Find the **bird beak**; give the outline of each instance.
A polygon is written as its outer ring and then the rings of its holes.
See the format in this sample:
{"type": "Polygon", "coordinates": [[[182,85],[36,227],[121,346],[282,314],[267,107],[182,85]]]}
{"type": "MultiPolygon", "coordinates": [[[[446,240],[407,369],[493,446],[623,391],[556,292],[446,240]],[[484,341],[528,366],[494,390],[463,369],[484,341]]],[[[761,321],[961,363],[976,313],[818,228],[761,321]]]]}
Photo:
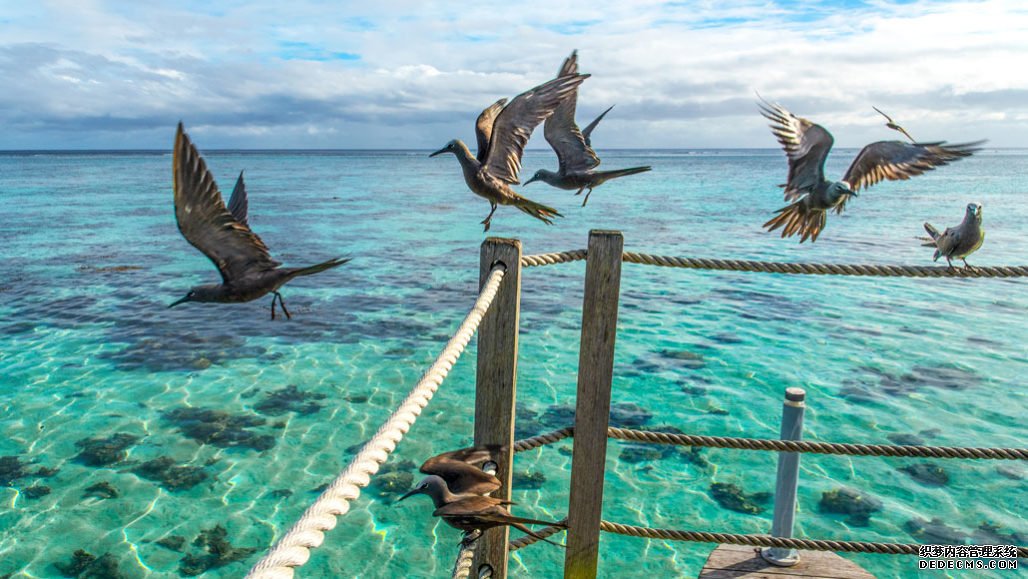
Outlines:
{"type": "Polygon", "coordinates": [[[411,496],[420,492],[419,489],[415,488],[409,491],[400,497],[397,501],[402,501],[407,498],[411,496]]]}
{"type": "Polygon", "coordinates": [[[435,152],[430,154],[429,157],[434,157],[443,153],[447,152],[447,147],[445,147],[435,152]]]}
{"type": "Polygon", "coordinates": [[[188,296],[180,299],[172,303],[168,306],[168,308],[172,308],[189,300],[188,296]]]}
{"type": "Polygon", "coordinates": [[[529,184],[538,180],[538,177],[534,176],[533,177],[527,180],[522,186],[526,186],[529,184]]]}

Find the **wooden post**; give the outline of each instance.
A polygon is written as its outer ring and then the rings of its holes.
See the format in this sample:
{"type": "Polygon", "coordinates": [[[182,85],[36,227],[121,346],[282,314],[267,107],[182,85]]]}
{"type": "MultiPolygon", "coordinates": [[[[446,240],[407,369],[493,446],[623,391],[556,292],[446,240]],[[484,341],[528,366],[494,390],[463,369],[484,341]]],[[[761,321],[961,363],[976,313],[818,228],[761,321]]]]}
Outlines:
{"type": "Polygon", "coordinates": [[[565,579],[591,579],[596,578],[608,428],[623,248],[623,236],[619,231],[590,231],[585,284],[578,378],[565,571],[565,579]]]}
{"type": "MultiPolygon", "coordinates": [[[[478,347],[474,439],[475,445],[504,445],[508,450],[498,461],[496,475],[503,485],[491,495],[499,498],[510,500],[513,453],[509,451],[514,440],[514,430],[520,298],[521,245],[519,240],[488,238],[482,243],[480,263],[480,287],[484,284],[494,264],[501,261],[507,268],[497,294],[478,331],[478,347]]],[[[491,567],[493,579],[505,579],[507,574],[509,529],[505,525],[485,532],[478,545],[472,569],[472,577],[479,577],[483,566],[491,567]]]]}

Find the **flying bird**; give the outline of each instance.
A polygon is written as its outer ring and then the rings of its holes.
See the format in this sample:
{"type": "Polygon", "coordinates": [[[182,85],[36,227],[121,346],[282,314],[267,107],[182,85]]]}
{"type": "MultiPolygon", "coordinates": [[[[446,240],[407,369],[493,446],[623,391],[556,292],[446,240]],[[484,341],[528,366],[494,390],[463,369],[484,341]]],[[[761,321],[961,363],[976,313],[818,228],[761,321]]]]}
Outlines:
{"type": "Polygon", "coordinates": [[[444,480],[449,491],[455,495],[467,496],[476,495],[482,496],[491,494],[502,486],[498,478],[484,469],[491,463],[495,467],[504,449],[498,445],[466,448],[437,455],[426,460],[419,469],[424,474],[438,476],[444,480]]]}
{"type": "Polygon", "coordinates": [[[499,205],[513,205],[523,212],[551,225],[552,218],[562,216],[555,209],[529,200],[511,189],[511,185],[519,183],[518,175],[525,146],[536,126],[550,116],[561,101],[573,93],[576,87],[589,76],[576,74],[552,80],[518,95],[508,105],[506,99],[499,100],[482,111],[476,122],[477,157],[472,156],[466,145],[459,139],[451,140],[446,146],[430,155],[432,157],[445,153],[453,153],[460,163],[466,183],[472,192],[488,200],[491,207],[490,213],[482,223],[485,231],[489,231],[492,217],[499,205]]]}
{"type": "Polygon", "coordinates": [[[806,119],[796,116],[781,106],[764,101],[758,105],[763,116],[772,121],[771,128],[787,155],[789,168],[787,183],[783,185],[785,200],[791,204],[778,210],[778,215],[764,224],[770,232],[782,227],[782,238],[801,234],[801,243],[807,240],[815,241],[825,227],[827,211],[834,209],[836,213],[842,213],[849,199],[856,196],[861,188],[867,188],[883,180],[904,180],[973,154],[984,141],[948,145],[944,142],[918,143],[906,143],[899,141],[880,141],[864,146],[840,181],[830,181],[824,176],[825,161],[834,142],[832,135],[822,127],[806,119]]]}
{"type": "Polygon", "coordinates": [[[296,277],[316,274],[346,263],[349,258],[336,258],[308,267],[280,268],[281,263],[271,259],[267,246],[247,225],[248,203],[242,172],[239,177],[227,207],[217,186],[203,159],[179,122],[177,130],[173,154],[173,183],[175,212],[178,228],[187,241],[210,259],[221,273],[222,283],[195,286],[182,298],[172,303],[171,307],[187,302],[237,303],[251,301],[272,292],[271,318],[275,320],[275,303],[278,302],[287,318],[291,317],[278,290],[283,285],[296,277]]]}
{"type": "Polygon", "coordinates": [[[923,238],[926,242],[921,245],[936,248],[933,259],[935,262],[941,257],[945,257],[950,267],[953,268],[952,259],[961,259],[967,269],[972,267],[966,262],[966,257],[978,250],[984,242],[985,234],[982,224],[982,205],[978,203],[968,203],[963,221],[957,227],[950,227],[941,233],[929,223],[925,222],[924,227],[931,238],[923,238]]]}
{"type": "Polygon", "coordinates": [[[425,494],[431,498],[435,507],[433,515],[442,518],[447,524],[468,534],[508,524],[527,534],[555,545],[562,546],[537,535],[525,525],[549,525],[565,527],[563,523],[556,523],[514,516],[505,507],[506,502],[496,498],[485,496],[456,496],[449,490],[445,481],[440,476],[430,475],[398,500],[403,500],[416,494],[425,494]]]}
{"type": "Polygon", "coordinates": [[[892,118],[888,115],[876,107],[871,107],[880,114],[886,119],[886,126],[891,129],[899,132],[906,136],[910,141],[912,143],[916,143],[915,139],[901,126],[894,122],[892,118]]]}
{"type": "MultiPolygon", "coordinates": [[[[652,170],[649,166],[607,171],[593,171],[601,162],[591,146],[590,134],[613,106],[604,111],[584,129],[580,130],[575,120],[578,88],[573,93],[559,104],[554,112],[544,123],[544,136],[558,156],[559,165],[557,173],[541,168],[524,185],[540,180],[554,187],[566,190],[577,190],[576,195],[580,195],[584,190],[588,189],[582,204],[584,208],[593,189],[611,179],[640,173],[652,170]]],[[[578,74],[577,49],[564,61],[558,73],[558,78],[578,74]]]]}

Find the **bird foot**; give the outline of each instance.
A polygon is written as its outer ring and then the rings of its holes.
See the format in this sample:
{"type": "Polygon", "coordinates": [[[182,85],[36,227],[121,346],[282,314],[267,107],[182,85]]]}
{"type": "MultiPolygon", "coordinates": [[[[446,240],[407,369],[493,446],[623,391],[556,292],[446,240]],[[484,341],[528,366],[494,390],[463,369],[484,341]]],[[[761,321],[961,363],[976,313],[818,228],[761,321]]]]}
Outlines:
{"type": "Polygon", "coordinates": [[[460,543],[461,547],[466,548],[468,547],[478,539],[482,536],[482,531],[477,529],[472,531],[465,533],[460,543]]]}
{"type": "Polygon", "coordinates": [[[491,220],[488,219],[481,222],[484,226],[483,232],[488,232],[490,228],[491,224],[491,220]]]}

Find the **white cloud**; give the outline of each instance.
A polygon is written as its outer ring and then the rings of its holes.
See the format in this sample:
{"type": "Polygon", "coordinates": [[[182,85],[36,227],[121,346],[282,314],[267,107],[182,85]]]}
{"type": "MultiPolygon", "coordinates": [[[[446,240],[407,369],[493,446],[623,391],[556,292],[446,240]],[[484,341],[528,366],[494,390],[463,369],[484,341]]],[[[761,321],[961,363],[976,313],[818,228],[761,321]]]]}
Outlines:
{"type": "Polygon", "coordinates": [[[555,2],[530,0],[516,4],[453,3],[437,6],[385,0],[372,6],[304,1],[283,4],[259,1],[220,5],[217,13],[200,4],[182,7],[51,1],[41,8],[12,11],[0,25],[0,82],[11,89],[0,94],[1,148],[63,146],[68,142],[94,147],[122,138],[125,147],[165,147],[177,119],[205,127],[205,146],[287,147],[291,146],[432,148],[456,135],[471,141],[474,117],[485,105],[550,79],[567,53],[578,47],[583,72],[594,73],[581,89],[579,110],[583,120],[616,102],[598,144],[602,147],[674,147],[775,146],[754,106],[754,90],[832,129],[840,146],[856,146],[888,135],[871,105],[887,110],[917,136],[957,141],[988,137],[997,146],[1025,146],[1028,76],[1021,74],[1028,49],[1028,6],[1015,1],[870,3],[841,9],[828,2],[555,2]]]}

